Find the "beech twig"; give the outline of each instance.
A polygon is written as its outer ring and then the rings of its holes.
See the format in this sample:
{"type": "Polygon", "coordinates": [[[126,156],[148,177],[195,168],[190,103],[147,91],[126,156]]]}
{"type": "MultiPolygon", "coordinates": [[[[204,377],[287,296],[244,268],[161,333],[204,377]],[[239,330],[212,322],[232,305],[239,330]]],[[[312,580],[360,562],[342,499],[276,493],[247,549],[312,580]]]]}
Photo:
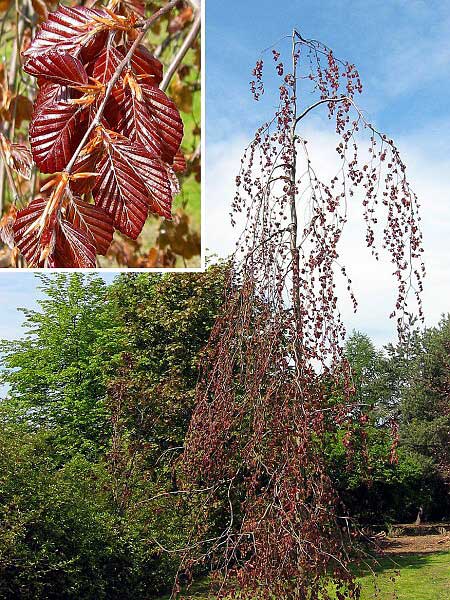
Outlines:
{"type": "Polygon", "coordinates": [[[160,86],[160,87],[164,92],[166,90],[173,76],[177,70],[183,59],[195,40],[200,30],[201,20],[201,13],[199,9],[193,23],[192,27],[179,50],[174,58],[167,71],[160,86]]]}
{"type": "Polygon", "coordinates": [[[10,187],[12,198],[14,205],[20,197],[9,165],[7,161],[6,155],[3,146],[1,138],[0,141],[0,153],[8,181],[10,187]]]}
{"type": "Polygon", "coordinates": [[[153,23],[170,10],[177,4],[178,0],[172,0],[159,10],[151,17],[143,22],[141,26],[142,30],[133,43],[125,57],[118,66],[105,91],[104,98],[100,105],[94,118],[69,162],[63,172],[70,174],[78,156],[88,140],[92,132],[99,124],[109,98],[112,92],[114,86],[118,80],[124,68],[128,65],[135,50],[142,40],[153,23]]]}

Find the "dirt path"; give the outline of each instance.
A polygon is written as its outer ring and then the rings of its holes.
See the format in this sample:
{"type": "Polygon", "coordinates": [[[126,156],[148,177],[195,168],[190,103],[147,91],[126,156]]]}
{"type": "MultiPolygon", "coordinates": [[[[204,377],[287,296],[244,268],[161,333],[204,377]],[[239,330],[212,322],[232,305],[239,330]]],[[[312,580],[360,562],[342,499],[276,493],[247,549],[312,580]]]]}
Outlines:
{"type": "Polygon", "coordinates": [[[386,538],[385,552],[388,554],[422,554],[440,552],[450,550],[450,534],[442,535],[431,535],[409,536],[405,536],[393,538],[386,538]]]}

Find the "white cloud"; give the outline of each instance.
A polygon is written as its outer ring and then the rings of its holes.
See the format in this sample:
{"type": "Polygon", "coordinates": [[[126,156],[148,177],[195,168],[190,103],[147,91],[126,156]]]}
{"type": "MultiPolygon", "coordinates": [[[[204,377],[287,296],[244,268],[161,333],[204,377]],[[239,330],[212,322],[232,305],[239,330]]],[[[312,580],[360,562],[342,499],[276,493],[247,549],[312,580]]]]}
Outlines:
{"type": "MultiPolygon", "coordinates": [[[[421,133],[397,140],[408,166],[409,178],[421,201],[427,275],[425,280],[424,303],[426,323],[430,325],[437,323],[441,314],[450,311],[450,262],[448,258],[448,240],[450,236],[450,158],[433,154],[434,140],[425,138],[421,133]]],[[[395,339],[395,323],[388,318],[395,301],[395,285],[390,264],[387,257],[377,263],[365,247],[365,238],[362,219],[352,210],[343,238],[342,251],[343,262],[347,263],[359,304],[357,315],[353,314],[350,302],[344,301],[341,307],[348,331],[354,328],[367,332],[379,345],[395,339]]],[[[231,253],[240,230],[230,227],[228,214],[234,194],[234,181],[240,166],[241,154],[248,141],[243,135],[236,135],[227,141],[208,145],[208,160],[206,180],[207,248],[222,257],[231,253]]],[[[336,170],[335,137],[318,122],[305,133],[309,143],[309,150],[319,172],[330,175],[336,170]]]]}
{"type": "Polygon", "coordinates": [[[233,252],[238,235],[240,231],[239,227],[232,228],[229,215],[235,188],[235,179],[239,171],[242,151],[249,141],[242,135],[237,135],[227,141],[208,144],[206,162],[205,222],[206,244],[207,251],[223,257],[227,256],[233,252]]]}

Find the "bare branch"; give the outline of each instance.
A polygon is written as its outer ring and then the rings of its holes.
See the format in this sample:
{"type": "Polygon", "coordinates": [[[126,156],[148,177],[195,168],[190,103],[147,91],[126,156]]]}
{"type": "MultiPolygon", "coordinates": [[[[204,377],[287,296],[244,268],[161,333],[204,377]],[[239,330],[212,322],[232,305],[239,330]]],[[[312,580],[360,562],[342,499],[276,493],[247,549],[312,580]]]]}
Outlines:
{"type": "Polygon", "coordinates": [[[315,108],[322,104],[329,103],[334,103],[346,101],[352,104],[354,103],[347,96],[343,96],[338,98],[326,98],[318,101],[310,106],[306,109],[296,118],[294,128],[298,122],[302,120],[305,116],[315,108]]]}
{"type": "Polygon", "coordinates": [[[189,49],[190,49],[200,30],[201,20],[201,13],[198,12],[193,23],[192,27],[179,50],[168,69],[160,86],[160,87],[164,92],[166,90],[173,76],[177,70],[189,49]]]}

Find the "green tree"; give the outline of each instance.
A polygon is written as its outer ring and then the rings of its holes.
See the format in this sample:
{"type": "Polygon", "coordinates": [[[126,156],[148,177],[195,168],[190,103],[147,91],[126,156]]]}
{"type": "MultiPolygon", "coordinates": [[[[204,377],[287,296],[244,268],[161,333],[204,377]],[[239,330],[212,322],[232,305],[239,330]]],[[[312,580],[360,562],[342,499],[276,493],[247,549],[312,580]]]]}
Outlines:
{"type": "Polygon", "coordinates": [[[0,437],[0,597],[8,598],[8,590],[17,590],[17,598],[65,598],[146,599],[169,589],[179,565],[179,555],[162,550],[187,546],[196,501],[186,495],[170,495],[176,485],[170,464],[182,445],[189,422],[197,376],[197,362],[221,302],[225,269],[219,266],[197,275],[122,275],[108,287],[96,276],[69,275],[41,277],[42,298],[39,311],[25,311],[25,337],[5,345],[3,381],[9,385],[9,398],[0,407],[0,418],[5,428],[0,437]]]}
{"type": "Polygon", "coordinates": [[[108,437],[108,419],[105,411],[106,377],[119,350],[116,343],[115,326],[107,301],[107,287],[102,278],[96,275],[70,274],[62,273],[50,276],[41,274],[37,275],[40,282],[38,289],[42,296],[38,302],[40,310],[21,309],[25,317],[23,325],[26,334],[19,340],[2,342],[2,363],[1,382],[8,385],[9,418],[21,423],[30,428],[44,427],[58,432],[57,437],[64,452],[74,445],[88,453],[95,453],[108,437]]]}
{"type": "Polygon", "coordinates": [[[446,491],[446,464],[448,470],[449,426],[449,402],[448,398],[450,331],[448,321],[444,319],[437,328],[411,332],[409,338],[395,345],[390,343],[383,351],[377,350],[368,336],[355,331],[349,338],[346,345],[346,356],[352,367],[357,398],[363,426],[363,435],[358,437],[365,442],[354,447],[350,466],[345,460],[345,431],[330,448],[331,470],[351,514],[365,522],[413,521],[421,505],[429,518],[440,519],[448,515],[450,507],[448,489],[446,491]],[[395,424],[399,425],[400,431],[396,433],[395,424]]]}
{"type": "Polygon", "coordinates": [[[167,590],[174,576],[178,560],[163,553],[152,540],[159,517],[153,505],[150,510],[144,505],[131,513],[119,514],[111,497],[111,474],[104,460],[93,463],[80,454],[74,454],[62,466],[55,458],[53,437],[43,430],[28,432],[14,426],[7,426],[0,434],[0,600],[145,600],[167,590]]]}
{"type": "Polygon", "coordinates": [[[115,280],[110,289],[111,308],[123,332],[125,357],[128,368],[126,372],[128,400],[123,407],[128,415],[128,425],[137,437],[154,446],[158,453],[170,448],[182,446],[193,406],[200,354],[205,345],[222,301],[226,266],[217,264],[201,274],[131,275],[121,275],[115,280]]]}
{"type": "Polygon", "coordinates": [[[420,350],[412,359],[410,380],[403,395],[401,433],[402,444],[410,451],[432,459],[444,479],[450,484],[450,314],[443,317],[436,327],[428,328],[424,331],[420,339],[420,350]]]}

